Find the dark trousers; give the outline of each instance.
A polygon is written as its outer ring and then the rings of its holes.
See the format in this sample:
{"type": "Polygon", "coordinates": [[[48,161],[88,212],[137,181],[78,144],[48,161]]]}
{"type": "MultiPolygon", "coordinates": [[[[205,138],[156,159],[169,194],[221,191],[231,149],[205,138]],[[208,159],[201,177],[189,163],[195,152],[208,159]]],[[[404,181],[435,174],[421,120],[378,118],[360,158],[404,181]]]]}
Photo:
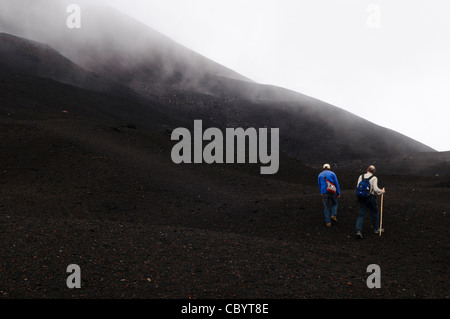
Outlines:
{"type": "Polygon", "coordinates": [[[356,224],[356,229],[357,233],[358,231],[362,232],[365,217],[367,213],[368,210],[370,213],[374,230],[380,229],[379,228],[379,211],[377,201],[377,199],[375,195],[371,195],[366,199],[358,199],[360,206],[359,213],[356,224]]]}
{"type": "Polygon", "coordinates": [[[327,194],[323,194],[324,210],[324,215],[326,225],[327,224],[331,223],[330,215],[331,213],[331,216],[337,217],[338,201],[337,195],[332,193],[325,193],[327,194]]]}

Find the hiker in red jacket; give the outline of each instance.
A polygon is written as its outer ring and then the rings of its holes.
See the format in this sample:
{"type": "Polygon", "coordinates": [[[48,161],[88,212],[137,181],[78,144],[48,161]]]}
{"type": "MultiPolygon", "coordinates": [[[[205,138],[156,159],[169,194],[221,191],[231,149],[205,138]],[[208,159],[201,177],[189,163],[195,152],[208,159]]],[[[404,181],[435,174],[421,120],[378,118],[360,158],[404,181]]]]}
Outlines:
{"type": "Polygon", "coordinates": [[[324,211],[325,223],[328,228],[331,227],[331,221],[337,222],[337,218],[338,198],[340,198],[340,189],[337,177],[335,173],[330,170],[330,164],[324,164],[323,171],[319,174],[318,179],[319,188],[322,195],[324,206],[324,211]]]}

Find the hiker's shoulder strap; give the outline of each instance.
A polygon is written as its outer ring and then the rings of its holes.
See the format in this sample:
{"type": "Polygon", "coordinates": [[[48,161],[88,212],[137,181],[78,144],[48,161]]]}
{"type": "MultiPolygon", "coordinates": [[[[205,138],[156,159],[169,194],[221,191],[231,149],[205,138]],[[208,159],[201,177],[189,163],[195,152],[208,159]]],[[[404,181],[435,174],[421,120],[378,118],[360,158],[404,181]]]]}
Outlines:
{"type": "Polygon", "coordinates": [[[370,181],[370,179],[371,179],[376,176],[373,174],[368,178],[365,178],[364,175],[365,175],[364,172],[361,176],[361,179],[364,180],[370,181]]]}

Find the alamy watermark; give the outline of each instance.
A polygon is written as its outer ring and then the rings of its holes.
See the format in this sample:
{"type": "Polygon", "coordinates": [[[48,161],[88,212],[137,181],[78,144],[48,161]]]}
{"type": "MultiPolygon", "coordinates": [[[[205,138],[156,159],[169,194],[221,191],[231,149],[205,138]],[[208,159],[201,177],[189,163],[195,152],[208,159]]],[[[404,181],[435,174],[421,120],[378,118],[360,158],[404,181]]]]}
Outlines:
{"type": "Polygon", "coordinates": [[[67,6],[66,11],[66,12],[70,14],[67,18],[66,22],[66,26],[70,29],[80,29],[81,27],[81,7],[77,4],[71,4],[67,6]]]}
{"type": "Polygon", "coordinates": [[[371,274],[367,279],[366,283],[368,288],[370,289],[377,288],[377,289],[381,288],[381,270],[380,266],[375,264],[372,264],[367,267],[367,273],[371,273],[371,274]]]}
{"type": "Polygon", "coordinates": [[[367,7],[368,18],[367,16],[366,24],[369,29],[380,29],[381,27],[381,9],[380,5],[376,4],[372,4],[367,7]]]}
{"type": "Polygon", "coordinates": [[[270,155],[268,152],[269,144],[267,128],[261,128],[257,130],[254,128],[227,128],[225,134],[225,146],[224,143],[224,135],[220,129],[216,128],[208,128],[203,133],[203,125],[202,120],[194,120],[193,140],[190,130],[183,128],[178,128],[172,131],[171,138],[174,141],[179,141],[173,148],[171,154],[172,161],[176,164],[187,163],[193,163],[197,164],[204,163],[211,164],[216,163],[221,164],[246,163],[247,149],[248,144],[248,162],[252,164],[260,163],[268,166],[262,166],[260,170],[261,174],[276,174],[279,169],[279,128],[272,128],[270,133],[270,155]],[[204,148],[203,141],[210,141],[204,148]]]}
{"type": "Polygon", "coordinates": [[[66,272],[72,274],[67,277],[66,284],[69,289],[75,289],[73,288],[80,289],[81,287],[81,267],[75,264],[72,264],[67,267],[66,272]]]}

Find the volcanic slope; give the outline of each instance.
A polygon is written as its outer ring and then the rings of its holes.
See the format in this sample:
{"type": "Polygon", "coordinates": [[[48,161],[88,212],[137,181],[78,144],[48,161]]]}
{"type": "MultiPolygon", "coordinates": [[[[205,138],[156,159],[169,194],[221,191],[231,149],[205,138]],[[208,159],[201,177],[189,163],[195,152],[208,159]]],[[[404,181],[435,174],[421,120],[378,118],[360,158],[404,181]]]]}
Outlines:
{"type": "MultiPolygon", "coordinates": [[[[202,74],[194,87],[182,86],[176,78],[163,76],[164,80],[159,77],[157,81],[159,88],[154,91],[141,88],[155,79],[153,74],[159,70],[153,67],[154,64],[137,59],[133,67],[125,66],[121,69],[116,67],[116,63],[107,59],[99,59],[99,64],[105,65],[94,71],[87,71],[46,45],[1,33],[3,58],[1,62],[4,66],[22,73],[39,75],[84,88],[110,93],[124,97],[138,96],[142,104],[157,102],[164,106],[158,110],[172,117],[186,120],[187,125],[193,126],[193,119],[202,119],[206,125],[220,128],[233,127],[280,128],[280,149],[289,156],[309,165],[317,165],[324,161],[346,168],[362,169],[365,164],[361,160],[385,159],[421,152],[434,152],[431,148],[393,131],[378,126],[343,110],[315,99],[281,88],[253,83],[245,80],[214,76],[219,83],[211,80],[212,75],[206,70],[198,71],[202,74]],[[120,75],[101,72],[103,68],[111,70],[126,69],[128,74],[134,76],[139,85],[132,85],[120,75]],[[154,79],[143,83],[143,78],[154,79]]],[[[177,72],[184,74],[189,67],[180,67],[177,72]]],[[[165,66],[167,61],[159,61],[158,65],[165,66]]],[[[92,52],[100,51],[97,47],[91,47],[92,52]]],[[[121,51],[117,51],[115,55],[123,57],[121,51]]],[[[83,52],[90,52],[87,47],[83,52]]]]}
{"type": "MultiPolygon", "coordinates": [[[[144,98],[138,94],[123,95],[120,91],[104,93],[60,82],[43,73],[21,72],[19,66],[3,55],[0,76],[0,124],[1,170],[0,212],[1,238],[0,289],[3,298],[86,298],[353,298],[440,298],[448,296],[448,241],[446,235],[449,226],[446,208],[441,199],[449,196],[448,177],[421,178],[380,175],[380,180],[390,193],[385,199],[385,234],[380,238],[370,232],[370,218],[366,221],[364,242],[354,240],[354,224],[357,207],[353,197],[356,173],[341,171],[340,177],[343,193],[340,205],[339,223],[330,229],[323,227],[322,204],[316,185],[317,172],[282,151],[279,175],[259,176],[259,165],[174,165],[170,157],[171,146],[170,133],[174,127],[189,127],[200,107],[219,118],[210,120],[214,124],[229,124],[228,110],[239,107],[249,113],[259,105],[248,100],[226,107],[226,102],[194,91],[185,93],[193,104],[193,110],[181,112],[190,104],[174,103],[163,98],[144,98]],[[382,266],[383,290],[370,290],[366,286],[367,266],[374,263],[382,266]],[[74,263],[81,266],[83,290],[69,290],[65,284],[67,266],[74,263]]],[[[44,49],[34,58],[59,57],[48,65],[60,61],[72,65],[46,46],[38,45],[44,49]]],[[[15,39],[16,45],[32,46],[37,44],[24,39],[15,39]]],[[[314,117],[307,117],[311,128],[316,124],[314,117]]],[[[74,67],[84,78],[84,69],[74,67]]],[[[257,109],[260,116],[268,105],[257,109]]]]}
{"type": "MultiPolygon", "coordinates": [[[[450,196],[448,177],[389,176],[380,171],[380,184],[388,190],[384,203],[384,223],[386,231],[381,238],[371,233],[370,216],[366,220],[363,242],[354,239],[354,225],[358,207],[353,197],[357,175],[378,156],[387,168],[393,164],[390,158],[403,165],[415,152],[426,152],[425,161],[437,153],[422,144],[315,99],[280,88],[258,84],[177,44],[155,31],[113,10],[82,5],[84,25],[80,31],[64,28],[66,17],[66,1],[46,1],[53,6],[40,7],[42,1],[1,1],[0,31],[17,35],[0,34],[0,145],[1,149],[0,234],[0,291],[3,298],[31,297],[172,298],[448,298],[448,211],[442,199],[450,196]],[[281,134],[280,172],[274,176],[260,176],[259,165],[176,165],[172,163],[170,132],[177,127],[192,128],[193,119],[203,119],[205,127],[279,127],[281,134]],[[338,169],[343,195],[340,200],[338,223],[328,230],[323,226],[322,203],[317,193],[316,179],[319,171],[311,168],[328,161],[338,169]],[[81,266],[83,290],[68,290],[65,284],[67,266],[74,263],[81,266]],[[381,265],[383,289],[368,290],[366,269],[369,264],[381,265]]],[[[442,168],[445,158],[431,164],[442,168]]]]}

